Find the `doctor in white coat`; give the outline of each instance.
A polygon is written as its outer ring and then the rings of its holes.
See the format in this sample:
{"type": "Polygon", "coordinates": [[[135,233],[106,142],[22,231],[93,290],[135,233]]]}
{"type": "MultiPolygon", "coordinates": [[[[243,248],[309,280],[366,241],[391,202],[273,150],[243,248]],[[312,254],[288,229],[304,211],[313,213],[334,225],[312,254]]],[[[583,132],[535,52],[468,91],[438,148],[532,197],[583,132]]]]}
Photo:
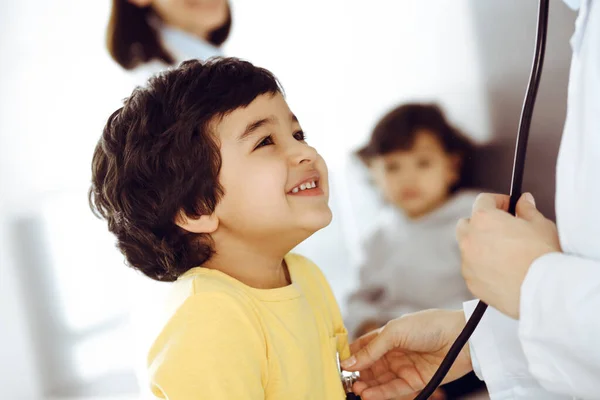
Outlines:
{"type": "Polygon", "coordinates": [[[222,55],[221,46],[229,36],[232,22],[229,0],[113,0],[107,31],[106,44],[112,59],[125,69],[132,72],[136,84],[142,84],[154,74],[192,58],[205,60],[213,56],[222,55]]]}
{"type": "MultiPolygon", "coordinates": [[[[573,54],[569,85],[567,116],[557,164],[556,226],[536,210],[533,198],[528,193],[519,200],[516,218],[503,211],[508,205],[508,196],[485,194],[476,199],[471,219],[461,221],[457,227],[457,235],[463,259],[463,275],[471,292],[491,306],[448,374],[446,381],[454,380],[472,370],[486,383],[492,399],[600,399],[600,0],[565,0],[571,7],[580,9],[572,42],[573,54]]],[[[356,355],[342,363],[346,370],[361,370],[362,381],[355,383],[354,389],[365,400],[389,399],[421,390],[433,374],[475,307],[476,302],[466,302],[462,311],[431,310],[398,318],[385,327],[362,338],[351,346],[356,355]]]]}

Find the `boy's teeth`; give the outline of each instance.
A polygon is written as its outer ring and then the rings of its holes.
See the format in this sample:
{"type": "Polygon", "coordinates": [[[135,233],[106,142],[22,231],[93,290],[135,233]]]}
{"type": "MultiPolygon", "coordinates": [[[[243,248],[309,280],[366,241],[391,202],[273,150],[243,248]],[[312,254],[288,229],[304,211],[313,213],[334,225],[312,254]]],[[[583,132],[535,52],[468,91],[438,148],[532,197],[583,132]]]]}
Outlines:
{"type": "Polygon", "coordinates": [[[308,189],[316,188],[317,186],[316,182],[315,181],[311,181],[313,182],[304,183],[299,186],[292,189],[292,193],[297,193],[300,191],[302,191],[308,189]]]}

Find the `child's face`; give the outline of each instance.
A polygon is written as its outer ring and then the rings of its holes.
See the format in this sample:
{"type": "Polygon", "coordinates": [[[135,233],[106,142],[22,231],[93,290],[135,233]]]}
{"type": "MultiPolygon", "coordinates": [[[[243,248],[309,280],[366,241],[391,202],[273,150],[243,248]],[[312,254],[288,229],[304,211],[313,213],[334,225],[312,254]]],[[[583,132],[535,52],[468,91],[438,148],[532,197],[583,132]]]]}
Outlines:
{"type": "Polygon", "coordinates": [[[221,150],[222,164],[219,180],[224,189],[224,195],[214,211],[219,220],[219,230],[231,234],[240,239],[259,240],[264,239],[293,247],[316,231],[328,225],[332,217],[328,202],[328,178],[326,164],[316,150],[305,142],[301,127],[281,94],[267,94],[257,97],[248,107],[237,109],[223,117],[215,127],[221,150]]]}
{"type": "Polygon", "coordinates": [[[377,185],[383,193],[386,200],[400,208],[411,218],[416,218],[424,215],[442,205],[449,196],[451,186],[456,183],[459,176],[459,158],[446,152],[439,140],[432,134],[424,130],[417,133],[413,147],[409,150],[401,150],[375,157],[371,161],[370,169],[377,185]]]}

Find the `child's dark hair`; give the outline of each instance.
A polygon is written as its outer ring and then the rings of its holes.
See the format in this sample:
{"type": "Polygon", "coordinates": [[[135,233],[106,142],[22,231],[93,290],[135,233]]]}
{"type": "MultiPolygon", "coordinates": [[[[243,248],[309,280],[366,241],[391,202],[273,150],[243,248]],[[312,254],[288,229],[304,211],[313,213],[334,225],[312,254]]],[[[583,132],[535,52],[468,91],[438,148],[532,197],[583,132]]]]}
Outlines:
{"type": "MultiPolygon", "coordinates": [[[[155,59],[172,66],[175,62],[169,51],[165,49],[159,38],[157,30],[153,27],[149,20],[153,12],[150,6],[142,8],[133,4],[128,0],[113,0],[106,35],[106,46],[112,58],[125,69],[133,69],[139,65],[155,59]]],[[[219,47],[228,38],[231,28],[232,20],[230,8],[228,18],[224,24],[210,33],[208,39],[211,44],[219,47]]]]}
{"type": "Polygon", "coordinates": [[[216,58],[205,62],[193,60],[184,62],[177,68],[151,78],[146,87],[135,89],[131,96],[124,101],[124,105],[110,116],[94,152],[92,163],[92,183],[89,193],[90,206],[95,214],[107,220],[109,230],[116,235],[118,247],[125,256],[129,265],[155,280],[172,281],[186,271],[207,261],[215,251],[209,234],[193,234],[178,227],[174,222],[181,212],[192,218],[211,214],[224,192],[218,180],[221,163],[219,143],[211,129],[213,123],[231,111],[249,105],[258,95],[283,93],[278,80],[268,71],[236,58],[216,58]]]}
{"type": "Polygon", "coordinates": [[[447,153],[458,155],[461,161],[460,179],[451,189],[452,192],[469,185],[470,181],[471,169],[470,161],[474,150],[474,145],[464,134],[448,122],[439,106],[432,104],[409,103],[400,106],[387,113],[376,125],[372,133],[370,140],[367,145],[360,149],[356,153],[360,160],[368,166],[372,158],[401,150],[410,150],[414,144],[416,138],[419,131],[426,130],[437,138],[447,153]]]}

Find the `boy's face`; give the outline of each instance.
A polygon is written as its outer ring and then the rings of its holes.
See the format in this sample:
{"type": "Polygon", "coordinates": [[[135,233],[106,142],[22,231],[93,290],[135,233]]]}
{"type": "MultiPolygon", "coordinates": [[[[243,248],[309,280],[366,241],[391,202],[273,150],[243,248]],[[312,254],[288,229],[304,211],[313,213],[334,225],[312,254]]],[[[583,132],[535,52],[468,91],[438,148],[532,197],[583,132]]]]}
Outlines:
{"type": "Polygon", "coordinates": [[[214,211],[219,220],[219,230],[242,240],[259,240],[264,239],[294,246],[318,230],[328,225],[332,217],[328,202],[328,180],[326,164],[317,151],[306,143],[300,124],[289,108],[282,95],[278,93],[261,95],[245,108],[239,108],[223,117],[214,127],[220,144],[222,164],[219,180],[224,189],[224,194],[214,211]]]}
{"type": "Polygon", "coordinates": [[[428,131],[423,130],[417,133],[413,147],[409,150],[401,150],[375,157],[371,161],[370,169],[377,185],[382,191],[386,200],[400,208],[411,218],[417,218],[426,214],[442,205],[449,195],[451,186],[456,183],[459,176],[459,161],[458,157],[447,153],[437,138],[428,131]]]}

